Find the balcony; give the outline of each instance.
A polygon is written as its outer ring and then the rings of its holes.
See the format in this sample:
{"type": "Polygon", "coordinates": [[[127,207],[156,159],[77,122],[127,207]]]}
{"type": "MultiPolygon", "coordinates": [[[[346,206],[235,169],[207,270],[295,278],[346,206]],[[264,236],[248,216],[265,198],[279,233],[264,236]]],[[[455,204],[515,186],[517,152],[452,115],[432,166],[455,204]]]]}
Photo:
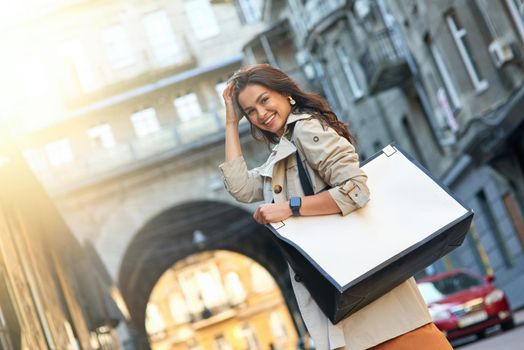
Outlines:
{"type": "Polygon", "coordinates": [[[328,1],[324,0],[309,0],[305,5],[305,9],[306,15],[305,19],[307,28],[310,31],[318,24],[322,21],[328,16],[336,10],[339,10],[345,4],[345,0],[332,0],[328,1]]]}
{"type": "MultiPolygon", "coordinates": [[[[66,191],[84,185],[88,185],[151,165],[156,162],[166,160],[186,152],[222,137],[225,114],[223,109],[208,112],[186,121],[180,121],[163,127],[156,132],[140,138],[135,138],[119,143],[108,149],[100,149],[88,154],[79,155],[74,161],[58,166],[53,166],[46,162],[37,169],[33,169],[39,179],[49,192],[54,193],[66,191]]],[[[245,130],[245,124],[245,120],[242,124],[245,130]]]]}
{"type": "Polygon", "coordinates": [[[370,36],[367,41],[368,44],[359,60],[368,82],[368,90],[370,94],[375,94],[384,90],[401,85],[407,81],[411,76],[411,71],[404,55],[400,50],[400,44],[396,35],[391,28],[387,28],[370,36]]]}

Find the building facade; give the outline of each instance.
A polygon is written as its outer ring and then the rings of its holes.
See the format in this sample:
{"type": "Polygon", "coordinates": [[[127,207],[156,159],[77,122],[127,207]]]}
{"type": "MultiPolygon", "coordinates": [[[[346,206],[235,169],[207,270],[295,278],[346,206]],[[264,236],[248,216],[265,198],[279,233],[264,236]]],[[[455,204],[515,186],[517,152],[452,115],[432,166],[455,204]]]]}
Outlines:
{"type": "Polygon", "coordinates": [[[297,334],[291,318],[280,291],[272,276],[258,263],[240,254],[226,251],[214,251],[193,255],[178,262],[161,276],[152,293],[147,307],[146,327],[153,350],[218,349],[230,350],[235,349],[297,349],[297,334]]]}
{"type": "Polygon", "coordinates": [[[6,350],[25,349],[48,349],[117,350],[123,347],[116,335],[116,326],[125,319],[114,301],[120,296],[115,286],[107,283],[103,276],[107,273],[104,267],[100,270],[93,262],[89,247],[83,246],[73,235],[47,195],[19,154],[10,145],[2,144],[0,148],[0,244],[0,347],[6,350]]]}
{"type": "Polygon", "coordinates": [[[522,275],[524,268],[524,206],[523,117],[519,111],[524,102],[523,95],[524,68],[521,54],[524,49],[523,25],[524,14],[521,2],[512,0],[490,1],[477,0],[466,2],[400,2],[391,6],[416,61],[430,102],[446,129],[452,136],[453,142],[448,146],[451,152],[452,165],[439,172],[441,179],[467,203],[476,213],[475,222],[464,246],[451,255],[449,262],[455,267],[466,266],[481,274],[494,274],[498,285],[508,293],[513,307],[524,307],[524,298],[520,292],[524,282],[522,275]]]}

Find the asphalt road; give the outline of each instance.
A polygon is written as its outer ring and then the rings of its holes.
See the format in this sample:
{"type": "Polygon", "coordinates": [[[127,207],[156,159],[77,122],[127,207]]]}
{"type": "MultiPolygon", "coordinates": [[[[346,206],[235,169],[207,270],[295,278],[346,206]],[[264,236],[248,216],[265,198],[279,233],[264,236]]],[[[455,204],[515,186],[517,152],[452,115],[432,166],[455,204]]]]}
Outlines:
{"type": "Polygon", "coordinates": [[[459,341],[453,342],[454,348],[458,350],[524,350],[524,311],[516,313],[515,318],[517,325],[512,331],[503,332],[498,329],[492,329],[483,340],[478,340],[473,336],[468,338],[464,338],[459,341]]]}

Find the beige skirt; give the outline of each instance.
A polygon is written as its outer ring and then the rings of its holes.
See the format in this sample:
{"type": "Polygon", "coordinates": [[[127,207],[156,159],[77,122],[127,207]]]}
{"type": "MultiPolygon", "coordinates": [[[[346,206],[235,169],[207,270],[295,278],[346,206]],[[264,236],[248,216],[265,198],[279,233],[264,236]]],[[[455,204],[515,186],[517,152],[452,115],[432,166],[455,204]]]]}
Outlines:
{"type": "Polygon", "coordinates": [[[422,350],[420,349],[429,350],[454,350],[444,335],[432,322],[414,330],[392,339],[371,348],[368,350],[422,350]]]}

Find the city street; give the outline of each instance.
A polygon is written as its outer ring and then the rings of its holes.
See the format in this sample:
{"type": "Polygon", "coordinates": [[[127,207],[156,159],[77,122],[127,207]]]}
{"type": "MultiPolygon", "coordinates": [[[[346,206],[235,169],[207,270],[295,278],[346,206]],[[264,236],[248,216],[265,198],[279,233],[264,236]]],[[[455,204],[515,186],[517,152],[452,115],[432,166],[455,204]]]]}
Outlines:
{"type": "MultiPolygon", "coordinates": [[[[431,319],[439,323],[441,337],[468,335],[451,343],[454,350],[524,350],[524,0],[164,0],[16,0],[0,4],[0,37],[3,51],[0,63],[0,195],[0,349],[157,350],[280,350],[343,348],[342,339],[368,350],[384,340],[381,334],[394,338],[431,319]],[[333,335],[325,320],[338,321],[343,313],[348,326],[333,335]],[[367,301],[361,304],[358,295],[366,295],[367,301]]],[[[401,346],[405,349],[425,350],[435,344],[414,337],[401,346]]]]}
{"type": "Polygon", "coordinates": [[[524,333],[524,311],[522,310],[515,314],[515,318],[517,325],[515,329],[507,332],[503,332],[497,329],[490,332],[487,335],[485,339],[478,341],[473,337],[465,338],[453,344],[455,349],[466,350],[490,350],[494,349],[509,350],[519,350],[523,349],[524,333]]]}

